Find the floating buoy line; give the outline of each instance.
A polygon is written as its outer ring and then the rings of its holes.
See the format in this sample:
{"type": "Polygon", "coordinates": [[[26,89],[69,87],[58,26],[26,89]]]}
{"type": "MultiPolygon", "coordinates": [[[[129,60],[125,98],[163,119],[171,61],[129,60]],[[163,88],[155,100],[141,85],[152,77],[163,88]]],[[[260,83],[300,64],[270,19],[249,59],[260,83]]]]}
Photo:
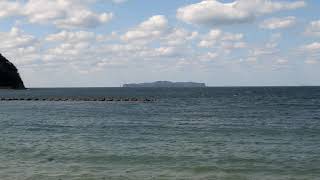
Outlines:
{"type": "Polygon", "coordinates": [[[85,101],[90,101],[111,102],[152,102],[156,101],[155,99],[151,98],[113,98],[87,98],[89,97],[85,98],[59,98],[55,97],[49,98],[36,98],[32,97],[24,98],[22,97],[18,98],[14,98],[2,97],[4,98],[0,98],[0,101],[80,101],[78,102],[85,101]]]}

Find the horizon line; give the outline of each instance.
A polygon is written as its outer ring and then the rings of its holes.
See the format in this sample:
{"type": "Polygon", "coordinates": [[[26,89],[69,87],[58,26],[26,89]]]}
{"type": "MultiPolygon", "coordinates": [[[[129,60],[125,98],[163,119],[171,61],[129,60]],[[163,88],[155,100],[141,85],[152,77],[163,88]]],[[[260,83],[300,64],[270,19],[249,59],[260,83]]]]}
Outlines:
{"type": "Polygon", "coordinates": [[[320,87],[320,85],[227,85],[223,86],[215,86],[197,87],[132,87],[114,86],[68,86],[62,87],[56,86],[58,87],[53,86],[43,87],[35,87],[37,86],[31,87],[26,87],[26,89],[56,89],[58,88],[63,89],[82,88],[237,88],[256,87],[320,87]]]}

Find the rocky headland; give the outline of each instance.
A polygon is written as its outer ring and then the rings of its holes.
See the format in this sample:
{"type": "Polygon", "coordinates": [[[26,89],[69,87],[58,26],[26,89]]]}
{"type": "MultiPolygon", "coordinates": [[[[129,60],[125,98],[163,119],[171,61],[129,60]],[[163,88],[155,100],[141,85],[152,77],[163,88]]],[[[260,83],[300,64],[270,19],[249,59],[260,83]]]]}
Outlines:
{"type": "Polygon", "coordinates": [[[8,60],[1,54],[0,55],[0,89],[25,89],[24,83],[23,82],[18,72],[18,70],[13,63],[12,63],[8,60]]]}

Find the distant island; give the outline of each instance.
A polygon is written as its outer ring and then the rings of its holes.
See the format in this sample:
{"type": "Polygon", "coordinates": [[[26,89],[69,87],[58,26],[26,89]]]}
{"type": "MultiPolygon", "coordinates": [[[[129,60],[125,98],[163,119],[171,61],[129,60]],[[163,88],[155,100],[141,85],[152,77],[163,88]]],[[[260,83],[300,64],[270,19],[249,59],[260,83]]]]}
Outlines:
{"type": "Polygon", "coordinates": [[[142,83],[124,84],[123,87],[125,88],[129,88],[146,87],[164,87],[169,88],[186,87],[206,87],[206,85],[205,83],[187,82],[179,82],[161,81],[155,81],[157,82],[146,83],[142,83]]]}
{"type": "Polygon", "coordinates": [[[3,56],[0,53],[0,89],[25,89],[24,83],[23,82],[20,76],[16,67],[8,60],[3,56]]]}

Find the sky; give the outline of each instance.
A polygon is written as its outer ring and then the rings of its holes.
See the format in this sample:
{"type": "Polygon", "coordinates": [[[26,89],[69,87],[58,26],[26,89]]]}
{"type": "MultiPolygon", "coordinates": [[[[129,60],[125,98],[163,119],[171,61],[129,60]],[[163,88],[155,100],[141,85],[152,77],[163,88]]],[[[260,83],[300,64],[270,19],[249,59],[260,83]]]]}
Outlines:
{"type": "Polygon", "coordinates": [[[210,86],[287,86],[320,85],[320,1],[311,0],[131,0],[0,0],[0,52],[17,66],[26,86],[31,87],[118,87],[125,83],[149,82],[161,80],[203,82],[210,86]]]}

